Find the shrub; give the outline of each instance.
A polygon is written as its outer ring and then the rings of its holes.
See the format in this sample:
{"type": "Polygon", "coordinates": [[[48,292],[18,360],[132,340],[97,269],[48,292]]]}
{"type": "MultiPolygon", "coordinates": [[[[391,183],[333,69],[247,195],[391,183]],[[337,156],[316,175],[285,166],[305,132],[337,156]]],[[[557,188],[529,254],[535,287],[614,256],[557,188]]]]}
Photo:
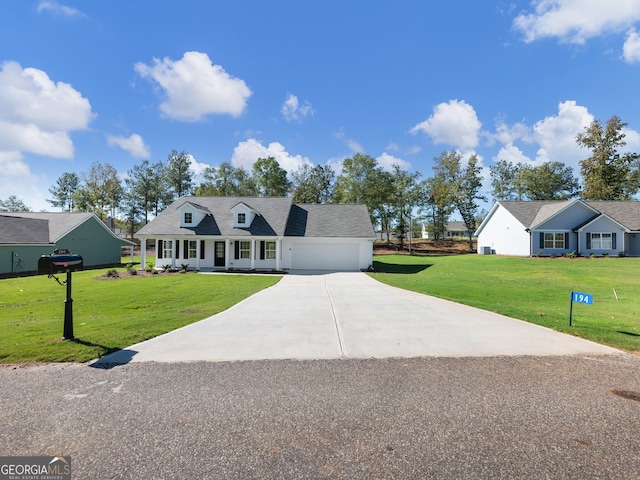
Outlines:
{"type": "Polygon", "coordinates": [[[576,257],[577,255],[576,251],[575,250],[571,252],[566,254],[567,258],[571,258],[572,259],[576,257]]]}

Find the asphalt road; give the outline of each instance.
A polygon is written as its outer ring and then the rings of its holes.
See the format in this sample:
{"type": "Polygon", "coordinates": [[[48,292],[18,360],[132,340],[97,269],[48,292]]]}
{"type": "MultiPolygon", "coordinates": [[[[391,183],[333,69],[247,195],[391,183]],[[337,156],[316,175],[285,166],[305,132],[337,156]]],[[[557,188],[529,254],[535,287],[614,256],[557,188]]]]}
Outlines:
{"type": "Polygon", "coordinates": [[[337,479],[499,478],[518,479],[577,478],[640,479],[640,357],[625,355],[383,359],[166,363],[143,362],[103,368],[80,365],[53,365],[0,368],[0,455],[71,455],[73,479],[337,479]]]}

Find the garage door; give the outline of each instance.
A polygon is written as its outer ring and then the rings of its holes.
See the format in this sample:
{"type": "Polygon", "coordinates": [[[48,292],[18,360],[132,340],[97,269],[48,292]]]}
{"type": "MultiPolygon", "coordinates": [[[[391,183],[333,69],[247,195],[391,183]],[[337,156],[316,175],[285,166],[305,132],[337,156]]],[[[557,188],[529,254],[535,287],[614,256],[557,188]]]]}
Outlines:
{"type": "Polygon", "coordinates": [[[354,271],[359,270],[359,247],[358,243],[330,244],[297,243],[292,245],[292,269],[317,270],[333,270],[354,271]]]}

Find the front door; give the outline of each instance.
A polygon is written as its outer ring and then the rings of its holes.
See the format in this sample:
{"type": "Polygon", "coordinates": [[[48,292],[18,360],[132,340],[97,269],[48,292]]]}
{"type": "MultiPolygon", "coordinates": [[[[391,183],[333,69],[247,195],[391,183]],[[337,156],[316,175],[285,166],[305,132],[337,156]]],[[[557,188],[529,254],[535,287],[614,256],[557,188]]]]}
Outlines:
{"type": "Polygon", "coordinates": [[[225,242],[220,242],[216,241],[214,247],[215,251],[214,264],[215,267],[225,267],[225,242]]]}

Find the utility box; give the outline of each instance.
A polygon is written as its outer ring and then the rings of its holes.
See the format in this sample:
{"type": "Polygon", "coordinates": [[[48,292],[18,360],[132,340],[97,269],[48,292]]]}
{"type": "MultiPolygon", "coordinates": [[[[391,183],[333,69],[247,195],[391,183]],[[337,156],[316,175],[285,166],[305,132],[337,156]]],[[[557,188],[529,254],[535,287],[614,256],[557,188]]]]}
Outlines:
{"type": "Polygon", "coordinates": [[[43,274],[52,275],[57,273],[61,273],[79,271],[83,271],[83,258],[77,254],[71,254],[68,250],[58,249],[60,250],[55,250],[53,254],[41,256],[38,261],[38,273],[43,274]]]}

